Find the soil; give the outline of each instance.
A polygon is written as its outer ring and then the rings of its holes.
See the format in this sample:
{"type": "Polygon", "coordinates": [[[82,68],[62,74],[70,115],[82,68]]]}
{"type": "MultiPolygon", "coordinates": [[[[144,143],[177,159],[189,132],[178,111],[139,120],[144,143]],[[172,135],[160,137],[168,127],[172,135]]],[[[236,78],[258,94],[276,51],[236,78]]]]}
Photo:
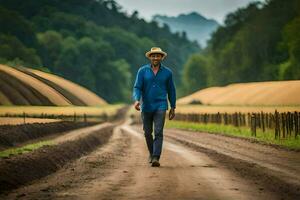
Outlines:
{"type": "Polygon", "coordinates": [[[46,176],[56,171],[66,164],[92,151],[97,147],[102,145],[107,142],[111,135],[114,125],[109,123],[102,124],[80,129],[74,130],[56,138],[52,141],[54,145],[42,147],[29,153],[19,155],[0,159],[0,192],[4,192],[9,191],[29,182],[46,176]]]}
{"type": "Polygon", "coordinates": [[[66,121],[62,122],[39,123],[15,125],[0,125],[0,151],[8,148],[21,146],[25,143],[31,142],[36,139],[40,140],[44,137],[53,135],[62,134],[67,131],[84,127],[89,126],[97,124],[93,122],[86,122],[88,123],[80,122],[71,122],[66,121]]]}
{"type": "Polygon", "coordinates": [[[95,148],[91,153],[82,156],[72,162],[67,162],[54,173],[42,178],[33,181],[23,186],[0,195],[0,199],[135,199],[222,199],[275,199],[300,199],[299,171],[300,167],[299,162],[300,156],[299,152],[287,151],[260,144],[252,143],[248,141],[223,136],[172,129],[165,130],[164,149],[160,160],[161,167],[152,168],[148,162],[148,154],[141,126],[131,126],[124,124],[115,128],[108,142],[95,148]]]}

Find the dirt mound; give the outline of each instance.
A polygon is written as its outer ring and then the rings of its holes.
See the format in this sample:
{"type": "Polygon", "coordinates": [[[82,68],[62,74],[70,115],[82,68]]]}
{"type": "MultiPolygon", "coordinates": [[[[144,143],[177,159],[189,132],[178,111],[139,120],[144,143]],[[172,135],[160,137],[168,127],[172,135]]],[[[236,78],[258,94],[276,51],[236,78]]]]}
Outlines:
{"type": "Polygon", "coordinates": [[[106,143],[112,134],[114,126],[113,124],[105,123],[107,124],[98,125],[89,130],[86,130],[83,135],[82,132],[71,132],[66,136],[62,136],[54,141],[59,141],[56,145],[43,147],[32,152],[16,156],[6,159],[0,159],[0,193],[14,189],[33,180],[41,178],[56,171],[68,162],[80,157],[94,150],[96,147],[106,143]]]}
{"type": "Polygon", "coordinates": [[[4,125],[0,126],[0,150],[1,150],[12,147],[18,146],[23,143],[35,139],[51,135],[58,133],[60,133],[71,130],[88,126],[96,124],[95,123],[73,122],[52,122],[50,123],[37,123],[17,125],[4,125]]]}
{"type": "Polygon", "coordinates": [[[296,80],[297,81],[279,81],[261,82],[245,83],[231,84],[227,86],[223,87],[212,87],[201,90],[190,95],[182,98],[178,100],[178,104],[189,104],[193,102],[201,102],[202,104],[219,105],[290,105],[300,105],[300,81],[296,80]]]}

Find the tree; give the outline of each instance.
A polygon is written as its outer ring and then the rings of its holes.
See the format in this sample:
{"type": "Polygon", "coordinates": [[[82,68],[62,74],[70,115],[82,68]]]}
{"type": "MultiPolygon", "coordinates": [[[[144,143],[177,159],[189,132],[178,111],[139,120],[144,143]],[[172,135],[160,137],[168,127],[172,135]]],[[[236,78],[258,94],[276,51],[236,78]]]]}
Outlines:
{"type": "Polygon", "coordinates": [[[128,63],[123,59],[122,60],[112,61],[114,62],[103,63],[98,69],[96,73],[97,78],[96,81],[97,93],[102,94],[105,96],[107,101],[110,102],[129,102],[131,99],[131,80],[132,76],[130,72],[130,67],[128,63]]]}
{"type": "Polygon", "coordinates": [[[61,52],[62,46],[63,38],[61,34],[55,31],[51,30],[52,31],[47,31],[44,33],[38,33],[37,36],[39,47],[39,53],[41,58],[42,58],[44,66],[46,66],[52,68],[54,64],[54,63],[58,58],[61,52]]]}
{"type": "Polygon", "coordinates": [[[26,65],[34,67],[38,67],[41,65],[41,61],[39,57],[36,53],[36,50],[32,48],[27,48],[19,39],[14,36],[0,34],[0,58],[1,58],[7,61],[12,61],[16,59],[17,58],[20,60],[26,65]]]}
{"type": "Polygon", "coordinates": [[[205,58],[201,55],[197,54],[191,56],[187,62],[184,67],[183,74],[183,82],[186,94],[187,93],[191,93],[201,89],[207,87],[207,74],[208,76],[207,67],[207,62],[205,58]]]}
{"type": "Polygon", "coordinates": [[[285,45],[289,53],[289,59],[281,66],[282,70],[281,74],[281,78],[286,79],[300,79],[300,31],[299,33],[300,27],[300,17],[297,17],[286,26],[284,30],[284,35],[285,45]]]}
{"type": "Polygon", "coordinates": [[[252,3],[247,6],[227,15],[224,26],[219,28],[212,36],[208,46],[202,53],[207,61],[208,77],[208,85],[225,85],[230,83],[239,82],[266,81],[284,79],[294,79],[299,78],[299,67],[297,59],[299,57],[298,50],[299,32],[300,28],[297,21],[291,22],[294,18],[299,16],[299,1],[295,0],[284,1],[276,0],[271,0],[264,5],[257,3],[252,3]]]}
{"type": "Polygon", "coordinates": [[[2,34],[8,35],[12,35],[19,39],[21,42],[27,46],[31,47],[35,45],[35,36],[33,26],[33,24],[32,24],[22,16],[16,12],[8,10],[0,6],[0,25],[1,29],[0,30],[2,34]]]}

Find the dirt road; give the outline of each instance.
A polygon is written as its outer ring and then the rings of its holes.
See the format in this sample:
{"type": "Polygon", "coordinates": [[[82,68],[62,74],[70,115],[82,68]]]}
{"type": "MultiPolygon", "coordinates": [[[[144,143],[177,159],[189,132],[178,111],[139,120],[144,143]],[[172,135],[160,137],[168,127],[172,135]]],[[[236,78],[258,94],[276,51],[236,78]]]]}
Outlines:
{"type": "Polygon", "coordinates": [[[148,156],[144,139],[140,126],[121,125],[116,128],[108,144],[77,160],[65,166],[55,173],[0,197],[4,199],[124,199],[201,199],[205,200],[218,199],[253,199],[257,200],[264,199],[299,199],[300,195],[299,182],[300,156],[299,152],[290,152],[259,144],[254,144],[244,140],[208,134],[202,134],[169,129],[165,131],[165,137],[163,154],[161,158],[161,168],[152,168],[147,162],[148,156]]]}

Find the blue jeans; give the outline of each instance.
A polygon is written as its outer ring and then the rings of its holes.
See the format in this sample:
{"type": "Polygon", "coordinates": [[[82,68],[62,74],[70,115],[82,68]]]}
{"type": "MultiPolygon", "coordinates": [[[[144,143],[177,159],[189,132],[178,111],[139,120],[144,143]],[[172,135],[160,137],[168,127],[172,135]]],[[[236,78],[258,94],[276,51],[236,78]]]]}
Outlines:
{"type": "Polygon", "coordinates": [[[150,155],[159,159],[161,154],[163,141],[163,131],[165,120],[166,110],[158,110],[154,112],[142,112],[143,129],[147,145],[150,155]],[[153,131],[153,123],[154,125],[154,139],[152,133],[153,131]]]}

